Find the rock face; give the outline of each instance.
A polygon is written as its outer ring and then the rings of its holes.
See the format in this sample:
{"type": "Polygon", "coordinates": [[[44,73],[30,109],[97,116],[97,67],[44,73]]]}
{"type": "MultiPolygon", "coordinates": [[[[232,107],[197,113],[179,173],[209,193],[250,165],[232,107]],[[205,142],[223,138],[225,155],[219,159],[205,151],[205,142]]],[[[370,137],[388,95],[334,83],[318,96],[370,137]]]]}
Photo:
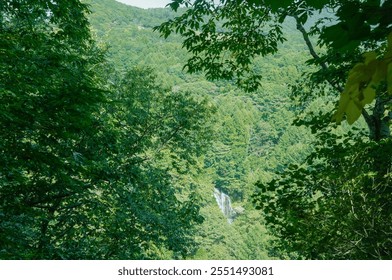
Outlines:
{"type": "Polygon", "coordinates": [[[214,191],[214,196],[216,200],[219,207],[224,215],[227,219],[229,224],[231,224],[234,220],[237,215],[237,212],[232,208],[231,203],[230,197],[226,194],[220,191],[219,189],[215,188],[214,191]]]}

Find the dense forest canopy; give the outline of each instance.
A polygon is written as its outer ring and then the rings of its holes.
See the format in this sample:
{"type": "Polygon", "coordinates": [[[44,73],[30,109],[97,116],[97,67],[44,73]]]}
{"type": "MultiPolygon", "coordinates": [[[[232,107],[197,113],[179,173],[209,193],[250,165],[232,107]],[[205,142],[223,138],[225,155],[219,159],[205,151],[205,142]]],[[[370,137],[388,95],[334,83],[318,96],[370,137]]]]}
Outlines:
{"type": "Polygon", "coordinates": [[[337,1],[207,0],[193,1],[173,0],[166,9],[140,9],[109,0],[32,1],[5,0],[0,5],[0,259],[383,259],[392,259],[391,156],[392,1],[364,0],[337,1]]]}

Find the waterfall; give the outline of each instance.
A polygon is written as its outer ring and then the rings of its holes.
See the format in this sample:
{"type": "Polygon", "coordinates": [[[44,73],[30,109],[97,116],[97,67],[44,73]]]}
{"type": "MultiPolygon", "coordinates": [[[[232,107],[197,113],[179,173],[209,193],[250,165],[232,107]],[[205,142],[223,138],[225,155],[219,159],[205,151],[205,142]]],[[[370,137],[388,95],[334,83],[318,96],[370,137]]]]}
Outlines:
{"type": "Polygon", "coordinates": [[[234,220],[237,214],[235,210],[232,208],[231,203],[230,197],[216,188],[214,190],[214,196],[216,200],[219,207],[224,215],[227,219],[229,224],[231,224],[234,220]]]}

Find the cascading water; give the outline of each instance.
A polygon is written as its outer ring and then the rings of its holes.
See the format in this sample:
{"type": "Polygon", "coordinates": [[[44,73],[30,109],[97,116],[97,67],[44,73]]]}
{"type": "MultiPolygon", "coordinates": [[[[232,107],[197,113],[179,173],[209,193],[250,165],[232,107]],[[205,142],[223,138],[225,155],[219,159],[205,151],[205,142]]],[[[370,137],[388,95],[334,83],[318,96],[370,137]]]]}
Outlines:
{"type": "Polygon", "coordinates": [[[214,191],[214,196],[216,200],[219,207],[224,215],[227,219],[229,224],[231,224],[234,220],[237,214],[235,210],[232,208],[231,203],[230,197],[226,194],[220,191],[219,189],[215,188],[214,191]]]}

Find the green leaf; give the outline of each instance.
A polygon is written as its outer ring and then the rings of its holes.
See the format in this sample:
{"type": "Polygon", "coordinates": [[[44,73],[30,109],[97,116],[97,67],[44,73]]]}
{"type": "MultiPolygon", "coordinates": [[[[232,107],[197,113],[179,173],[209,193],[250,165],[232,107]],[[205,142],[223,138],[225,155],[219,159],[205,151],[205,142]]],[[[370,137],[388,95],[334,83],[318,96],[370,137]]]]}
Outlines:
{"type": "Polygon", "coordinates": [[[295,1],[291,0],[282,0],[278,1],[274,0],[265,0],[265,4],[270,7],[273,12],[277,12],[280,8],[286,9],[295,1]]]}
{"type": "Polygon", "coordinates": [[[170,8],[176,12],[177,12],[178,9],[180,5],[178,2],[179,1],[175,1],[173,2],[168,4],[170,8]]]}
{"type": "Polygon", "coordinates": [[[347,44],[349,42],[347,30],[344,29],[342,24],[340,23],[335,25],[334,25],[324,28],[320,36],[321,39],[325,42],[326,42],[330,44],[336,48],[340,48],[347,44]]]}
{"type": "Polygon", "coordinates": [[[366,104],[370,104],[375,99],[376,95],[376,84],[372,83],[370,83],[363,91],[361,103],[361,104],[363,108],[366,104]]]}
{"type": "Polygon", "coordinates": [[[325,5],[329,3],[331,1],[327,0],[306,0],[306,3],[310,6],[316,9],[320,9],[319,10],[325,7],[325,5]]]}
{"type": "Polygon", "coordinates": [[[355,100],[351,100],[347,103],[346,112],[345,110],[347,117],[347,121],[350,125],[354,123],[361,115],[363,106],[360,104],[358,104],[355,100]]]}

